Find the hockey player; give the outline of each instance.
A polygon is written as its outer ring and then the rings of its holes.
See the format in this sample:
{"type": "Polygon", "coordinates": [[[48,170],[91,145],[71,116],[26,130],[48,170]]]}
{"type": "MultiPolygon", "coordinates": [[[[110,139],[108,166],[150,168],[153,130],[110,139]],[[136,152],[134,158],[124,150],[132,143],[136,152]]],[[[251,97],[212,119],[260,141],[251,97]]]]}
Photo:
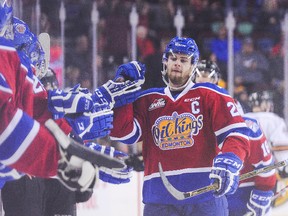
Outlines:
{"type": "MultiPolygon", "coordinates": [[[[72,216],[72,211],[68,209],[70,203],[68,200],[72,199],[72,203],[75,197],[73,199],[72,193],[64,189],[60,185],[55,183],[52,179],[47,180],[47,184],[41,184],[43,180],[36,178],[30,179],[26,176],[16,182],[12,182],[5,186],[3,190],[4,194],[3,199],[5,199],[4,206],[7,215],[13,214],[30,215],[41,215],[47,210],[56,214],[71,214],[72,216]],[[51,190],[46,196],[42,196],[42,193],[46,193],[47,189],[47,186],[59,190],[62,188],[62,193],[61,191],[62,196],[66,197],[65,202],[66,203],[60,202],[61,208],[49,208],[48,202],[45,210],[41,207],[44,201],[44,198],[49,200],[49,195],[56,195],[51,190]],[[20,192],[27,192],[31,190],[32,194],[34,190],[38,196],[33,196],[35,200],[30,200],[28,195],[22,194],[20,192]],[[19,196],[14,196],[13,194],[12,200],[8,192],[15,191],[19,191],[19,196]],[[29,203],[28,208],[25,208],[25,203],[29,203]],[[16,201],[18,204],[16,209],[14,205],[16,201]],[[32,209],[31,205],[35,206],[32,209]],[[17,202],[18,197],[20,199],[17,202]],[[23,202],[20,200],[26,200],[23,202]]],[[[43,59],[40,54],[41,48],[39,43],[37,39],[29,30],[28,26],[24,23],[14,17],[13,21],[17,20],[17,23],[13,23],[14,25],[14,33],[16,33],[13,41],[15,46],[19,51],[19,53],[24,53],[23,58],[21,63],[23,64],[23,59],[27,60],[26,68],[30,70],[29,72],[30,78],[37,84],[33,86],[38,87],[36,100],[34,99],[34,104],[37,104],[37,108],[36,106],[34,110],[35,111],[37,110],[41,112],[35,112],[33,114],[36,119],[41,122],[42,121],[44,122],[47,117],[52,115],[44,111],[47,110],[47,95],[38,79],[33,75],[33,71],[30,67],[29,59],[25,59],[25,54],[31,59],[36,69],[42,69],[43,67],[42,63],[43,59]]],[[[105,181],[120,184],[118,183],[128,182],[131,176],[130,173],[131,170],[117,171],[104,169],[102,166],[100,173],[101,180],[105,181]]],[[[108,133],[107,127],[111,123],[111,114],[109,114],[107,123],[105,120],[107,115],[104,112],[96,114],[98,115],[92,118],[97,120],[97,125],[93,126],[92,124],[90,127],[94,128],[95,132],[91,130],[86,132],[91,132],[93,138],[101,132],[102,127],[104,127],[104,135],[108,133]]],[[[109,153],[110,149],[105,150],[101,151],[101,147],[100,149],[93,148],[100,152],[104,152],[113,157],[125,156],[126,155],[115,150],[111,150],[115,154],[109,153]]],[[[66,102],[74,105],[76,100],[78,103],[75,109],[77,109],[82,100],[77,101],[72,93],[71,97],[66,97],[66,102]]],[[[41,77],[44,75],[42,72],[47,72],[44,70],[40,70],[40,73],[35,73],[41,77]]],[[[82,196],[81,201],[83,201],[83,193],[75,193],[82,196]]],[[[96,107],[96,100],[94,100],[95,104],[92,105],[96,107]]],[[[5,37],[8,35],[6,30],[5,37]]],[[[70,96],[66,92],[66,96],[70,96]]],[[[81,103],[85,104],[85,100],[81,103]]],[[[62,120],[58,120],[59,122],[64,121],[62,120]]],[[[89,116],[86,117],[90,120],[89,116]]],[[[91,122],[89,121],[88,127],[91,122]]],[[[51,202],[54,203],[55,199],[51,202]]],[[[88,97],[83,97],[85,99],[88,97]]],[[[75,123],[72,127],[76,125],[75,123]]],[[[79,196],[75,198],[78,199],[79,196]]],[[[108,108],[108,104],[106,107],[108,108]]],[[[100,97],[96,98],[99,99],[100,97]]]]}
{"type": "MultiPolygon", "coordinates": [[[[234,193],[238,186],[239,180],[239,173],[242,167],[244,158],[249,154],[249,140],[245,133],[249,130],[238,112],[233,99],[224,91],[216,85],[208,83],[194,84],[191,79],[199,58],[198,48],[194,40],[190,38],[175,37],[168,44],[163,56],[163,79],[167,86],[166,88],[155,88],[146,90],[134,103],[115,109],[114,114],[113,128],[110,135],[111,139],[117,140],[127,144],[143,141],[144,179],[143,192],[144,216],[191,215],[204,216],[213,215],[228,215],[228,207],[225,195],[234,193]],[[160,161],[169,181],[177,188],[182,191],[188,191],[200,188],[219,180],[219,188],[215,191],[204,194],[184,200],[177,200],[168,193],[163,184],[160,177],[158,167],[160,161]],[[217,149],[221,150],[220,154],[217,149]]],[[[135,71],[118,70],[115,78],[124,77],[136,81],[142,75],[135,71]]]]}
{"type": "MultiPolygon", "coordinates": [[[[273,190],[276,183],[276,177],[275,170],[257,176],[240,182],[239,187],[235,193],[227,196],[229,211],[229,216],[241,216],[246,215],[263,216],[269,213],[271,206],[271,200],[274,194],[273,190]]],[[[241,106],[236,100],[235,102],[238,109],[250,130],[248,135],[250,139],[250,156],[245,160],[241,174],[270,165],[274,164],[274,159],[269,148],[266,138],[262,131],[260,126],[257,120],[245,116],[241,106]]],[[[208,82],[217,84],[220,76],[220,70],[215,62],[203,60],[198,63],[193,81],[196,83],[208,82]]]]}
{"type": "MultiPolygon", "coordinates": [[[[41,177],[47,177],[56,175],[57,173],[59,159],[65,155],[60,156],[58,140],[56,140],[53,134],[45,127],[43,122],[41,123],[33,118],[33,97],[34,99],[32,76],[29,65],[24,65],[25,56],[17,53],[14,47],[13,42],[14,32],[11,24],[12,8],[12,1],[0,0],[0,41],[1,45],[0,56],[0,92],[0,115],[2,122],[0,128],[1,145],[0,146],[0,162],[4,165],[1,167],[14,168],[20,172],[41,177]]],[[[70,163],[70,159],[66,158],[66,163],[71,165],[71,170],[78,170],[78,177],[73,180],[76,187],[87,189],[95,180],[97,171],[92,164],[83,160],[79,159],[78,167],[70,163]],[[78,182],[81,176],[85,182],[78,182]]],[[[57,123],[66,134],[71,133],[71,127],[65,121],[61,120],[57,123]]],[[[67,176],[58,175],[66,182],[67,176]]],[[[66,150],[60,148],[62,152],[66,150]]],[[[66,154],[67,157],[72,155],[66,154]]],[[[69,179],[70,183],[73,182],[69,179]]],[[[10,175],[7,172],[5,174],[10,175]]]]}
{"type": "MultiPolygon", "coordinates": [[[[272,151],[276,161],[280,161],[288,159],[288,129],[284,119],[279,116],[273,112],[274,106],[273,100],[273,96],[272,92],[268,91],[260,91],[258,92],[254,92],[250,94],[248,99],[252,112],[244,114],[249,117],[257,119],[260,123],[262,129],[267,139],[269,145],[272,151]]],[[[288,171],[287,167],[283,167],[278,169],[278,171],[276,191],[280,191],[288,185],[288,171]]],[[[273,202],[273,206],[276,207],[288,201],[288,194],[287,190],[273,202]]]]}

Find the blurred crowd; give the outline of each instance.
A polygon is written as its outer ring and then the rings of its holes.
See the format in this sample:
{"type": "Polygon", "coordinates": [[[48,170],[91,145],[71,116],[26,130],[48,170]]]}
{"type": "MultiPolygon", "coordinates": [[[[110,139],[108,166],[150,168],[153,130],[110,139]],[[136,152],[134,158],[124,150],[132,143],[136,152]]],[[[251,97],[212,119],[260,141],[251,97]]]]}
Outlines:
{"type": "MultiPolygon", "coordinates": [[[[259,90],[273,90],[275,100],[275,112],[283,117],[283,93],[284,89],[283,82],[283,47],[281,23],[288,8],[288,0],[157,0],[98,0],[94,1],[90,0],[40,0],[41,10],[40,32],[48,32],[51,36],[51,66],[59,76],[63,69],[61,63],[61,50],[59,11],[62,1],[66,10],[65,31],[65,87],[72,87],[79,82],[84,87],[92,89],[92,62],[96,61],[98,70],[98,85],[102,84],[113,76],[117,67],[121,64],[131,60],[131,27],[129,21],[129,16],[132,6],[136,6],[139,17],[139,21],[136,32],[137,38],[137,59],[147,65],[145,88],[156,86],[163,86],[161,75],[162,66],[161,61],[164,45],[169,38],[176,36],[176,29],[174,23],[174,18],[178,9],[180,9],[185,20],[185,24],[181,35],[194,38],[199,47],[201,58],[212,60],[217,63],[223,73],[221,85],[227,88],[227,62],[228,58],[227,33],[225,22],[227,11],[232,10],[236,20],[233,43],[234,47],[235,89],[234,94],[238,100],[242,102],[244,107],[249,93],[259,90]],[[92,59],[92,34],[91,15],[92,5],[96,1],[99,14],[99,21],[97,26],[98,52],[96,59],[92,59]]],[[[22,0],[23,8],[22,19],[31,25],[31,29],[35,28],[35,13],[34,8],[37,0],[22,0]]]]}

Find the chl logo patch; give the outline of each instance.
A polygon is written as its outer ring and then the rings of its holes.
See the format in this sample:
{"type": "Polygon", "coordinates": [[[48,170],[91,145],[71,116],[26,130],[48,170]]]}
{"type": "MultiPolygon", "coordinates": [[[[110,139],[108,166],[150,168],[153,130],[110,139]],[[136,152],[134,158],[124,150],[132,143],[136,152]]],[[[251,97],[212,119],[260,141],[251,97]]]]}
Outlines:
{"type": "Polygon", "coordinates": [[[18,30],[16,31],[22,34],[24,34],[26,30],[26,29],[25,25],[21,24],[17,24],[16,28],[14,29],[18,30]]]}
{"type": "Polygon", "coordinates": [[[172,116],[163,116],[157,119],[154,124],[152,128],[152,132],[155,144],[162,150],[171,150],[175,149],[191,147],[194,143],[193,136],[197,135],[203,127],[203,115],[200,115],[197,117],[190,113],[184,113],[179,115],[177,112],[173,112],[172,116]]]}
{"type": "Polygon", "coordinates": [[[148,111],[151,111],[158,108],[164,107],[166,105],[166,101],[162,98],[158,99],[155,99],[151,105],[149,106],[148,111]]]}

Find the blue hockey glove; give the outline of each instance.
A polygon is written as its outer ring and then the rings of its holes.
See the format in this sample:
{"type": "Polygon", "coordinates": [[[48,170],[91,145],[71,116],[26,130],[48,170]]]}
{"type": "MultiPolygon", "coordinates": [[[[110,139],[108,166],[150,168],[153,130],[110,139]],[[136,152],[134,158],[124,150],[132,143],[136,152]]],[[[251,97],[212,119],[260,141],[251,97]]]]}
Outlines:
{"type": "Polygon", "coordinates": [[[107,136],[110,132],[110,131],[113,127],[113,111],[109,110],[103,110],[105,111],[93,112],[86,113],[80,114],[66,115],[65,118],[73,129],[77,135],[78,135],[84,140],[92,140],[101,137],[107,136]]]}
{"type": "Polygon", "coordinates": [[[92,95],[92,99],[97,109],[99,102],[100,99],[100,103],[103,103],[103,100],[108,103],[111,108],[123,106],[127,104],[132,103],[137,99],[139,95],[141,90],[141,86],[144,82],[144,80],[128,81],[118,83],[111,80],[110,80],[94,91],[94,94],[92,95]]]}
{"type": "Polygon", "coordinates": [[[143,80],[146,78],[144,77],[146,68],[145,64],[143,64],[137,61],[131,61],[131,62],[124,64],[120,65],[117,70],[116,72],[115,79],[114,77],[113,81],[118,81],[120,77],[126,81],[127,80],[133,81],[141,79],[143,80]]]}
{"type": "Polygon", "coordinates": [[[243,166],[243,162],[239,159],[239,157],[232,153],[224,153],[216,156],[213,161],[213,166],[210,174],[209,177],[211,179],[211,183],[213,183],[217,181],[219,185],[218,189],[214,192],[214,196],[216,197],[220,197],[226,194],[226,195],[235,193],[238,187],[239,181],[239,172],[243,166]]]}
{"type": "Polygon", "coordinates": [[[88,89],[82,88],[81,89],[80,84],[77,84],[71,89],[67,92],[60,90],[52,90],[48,91],[48,106],[49,110],[53,113],[64,113],[66,114],[77,113],[87,112],[93,109],[93,103],[91,98],[91,94],[88,89]]]}
{"type": "MultiPolygon", "coordinates": [[[[130,179],[132,176],[133,167],[127,167],[123,169],[111,169],[104,167],[99,167],[99,177],[102,181],[114,184],[119,184],[126,183],[130,182],[130,179]]],[[[129,156],[125,153],[117,150],[113,147],[109,146],[105,146],[95,143],[91,142],[84,144],[88,147],[94,150],[110,156],[125,160],[123,159],[127,157],[129,156]]]]}
{"type": "Polygon", "coordinates": [[[7,181],[11,181],[16,180],[22,177],[24,174],[21,173],[17,171],[16,170],[6,166],[2,164],[0,164],[0,189],[2,188],[7,181]]]}
{"type": "Polygon", "coordinates": [[[251,192],[249,201],[247,204],[247,208],[250,210],[244,215],[262,216],[266,215],[269,211],[271,207],[271,200],[274,194],[273,191],[263,191],[255,189],[254,188],[251,192]]]}

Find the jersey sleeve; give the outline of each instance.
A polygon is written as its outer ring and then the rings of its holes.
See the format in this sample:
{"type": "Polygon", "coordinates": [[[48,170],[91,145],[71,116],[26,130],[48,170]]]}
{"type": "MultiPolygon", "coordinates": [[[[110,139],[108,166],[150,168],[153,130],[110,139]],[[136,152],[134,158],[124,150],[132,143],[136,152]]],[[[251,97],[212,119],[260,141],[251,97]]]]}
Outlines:
{"type": "Polygon", "coordinates": [[[250,149],[248,134],[248,128],[245,123],[243,119],[237,109],[234,99],[225,92],[215,91],[211,91],[207,97],[206,102],[208,107],[211,111],[210,121],[212,122],[212,128],[217,138],[217,143],[219,148],[222,153],[231,152],[235,154],[242,160],[249,155],[250,149]]]}
{"type": "Polygon", "coordinates": [[[0,117],[1,121],[0,128],[0,162],[5,165],[16,169],[21,172],[40,177],[48,177],[56,175],[59,156],[58,144],[53,136],[44,125],[32,118],[33,112],[33,90],[34,89],[28,86],[34,84],[28,76],[27,78],[27,71],[24,70],[16,51],[11,46],[0,46],[0,117]]]}
{"type": "Polygon", "coordinates": [[[141,136],[141,131],[139,123],[135,117],[134,119],[135,113],[133,112],[134,108],[132,104],[128,104],[128,105],[114,109],[113,129],[111,131],[110,136],[111,140],[117,140],[126,144],[132,144],[138,142],[141,136]]]}

